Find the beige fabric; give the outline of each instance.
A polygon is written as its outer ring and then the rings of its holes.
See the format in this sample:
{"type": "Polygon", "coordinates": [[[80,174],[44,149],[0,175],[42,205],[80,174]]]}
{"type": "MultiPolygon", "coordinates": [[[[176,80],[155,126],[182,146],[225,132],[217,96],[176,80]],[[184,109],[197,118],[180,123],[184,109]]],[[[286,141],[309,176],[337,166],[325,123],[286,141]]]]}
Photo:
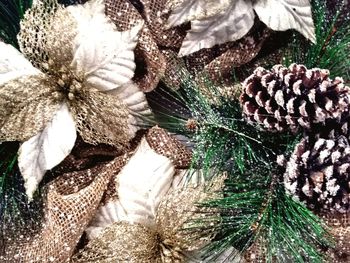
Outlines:
{"type": "Polygon", "coordinates": [[[330,261],[337,263],[344,262],[350,262],[350,213],[346,213],[342,214],[338,213],[321,213],[320,216],[324,221],[330,228],[330,233],[335,237],[336,246],[334,250],[329,252],[330,261]]]}
{"type": "Polygon", "coordinates": [[[162,155],[170,159],[173,163],[177,169],[186,168],[190,166],[192,158],[191,152],[177,140],[173,137],[168,134],[165,130],[158,127],[153,127],[155,128],[150,129],[146,136],[146,139],[151,148],[157,153],[162,155]]]}
{"type": "Polygon", "coordinates": [[[8,242],[2,262],[63,262],[70,257],[84,230],[94,214],[110,179],[116,167],[116,163],[112,162],[106,165],[98,166],[91,169],[64,174],[46,187],[47,193],[45,200],[45,207],[44,211],[45,217],[40,230],[34,235],[25,235],[18,237],[13,237],[12,241],[8,242]]]}
{"type": "MultiPolygon", "coordinates": [[[[165,58],[163,52],[178,52],[189,27],[187,24],[173,28],[167,30],[165,26],[169,13],[166,9],[166,0],[141,0],[141,6],[138,10],[132,3],[135,1],[123,0],[119,1],[111,0],[106,0],[106,13],[116,24],[120,29],[125,30],[130,28],[136,24],[140,20],[144,21],[144,27],[140,36],[140,42],[136,50],[136,57],[137,65],[135,79],[143,91],[150,91],[154,89],[164,74],[173,74],[175,79],[177,74],[176,69],[173,69],[173,64],[165,58]]],[[[241,66],[256,57],[265,41],[269,36],[271,31],[260,25],[250,31],[247,36],[236,42],[229,42],[221,45],[217,45],[209,49],[203,49],[184,58],[188,70],[195,74],[200,74],[208,75],[218,83],[225,82],[225,86],[233,83],[232,74],[232,69],[241,66]]]]}

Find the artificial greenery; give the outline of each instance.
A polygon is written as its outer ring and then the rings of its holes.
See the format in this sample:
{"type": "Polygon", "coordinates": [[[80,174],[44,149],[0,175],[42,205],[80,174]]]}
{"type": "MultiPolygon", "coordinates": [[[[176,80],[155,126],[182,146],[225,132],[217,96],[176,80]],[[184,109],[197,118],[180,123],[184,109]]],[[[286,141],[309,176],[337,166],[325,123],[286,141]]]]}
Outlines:
{"type": "Polygon", "coordinates": [[[24,229],[29,230],[33,230],[40,221],[42,206],[41,202],[37,199],[29,204],[24,187],[24,182],[19,170],[17,160],[17,152],[19,147],[19,143],[9,142],[5,142],[0,145],[0,172],[1,170],[0,179],[0,248],[5,249],[4,235],[12,236],[8,233],[18,233],[18,230],[24,229]]]}
{"type": "MultiPolygon", "coordinates": [[[[198,221],[196,231],[201,230],[205,232],[208,221],[217,231],[216,239],[205,248],[203,256],[208,259],[214,260],[231,247],[236,248],[227,256],[229,260],[242,255],[248,255],[258,252],[255,256],[266,262],[321,262],[325,260],[323,251],[334,247],[334,242],[322,221],[303,204],[288,196],[283,185],[283,167],[279,167],[276,162],[277,157],[282,154],[288,159],[295,145],[301,138],[302,134],[273,134],[258,130],[244,121],[237,96],[225,96],[222,89],[209,81],[193,77],[178,63],[179,67],[177,73],[182,80],[180,88],[165,78],[164,82],[174,90],[168,91],[157,89],[155,99],[149,99],[156,104],[155,111],[162,126],[176,133],[185,134],[194,144],[193,168],[203,169],[207,179],[223,174],[227,175],[223,197],[200,205],[213,208],[215,213],[205,215],[205,225],[198,221]],[[189,120],[196,126],[190,131],[187,126],[189,120]],[[171,109],[176,109],[176,114],[171,114],[171,109]],[[219,211],[220,217],[216,216],[219,211]]],[[[328,13],[325,1],[312,1],[316,30],[317,44],[313,44],[293,35],[293,44],[287,50],[285,63],[297,62],[310,68],[317,67],[329,69],[332,77],[340,75],[349,80],[350,46],[350,23],[339,23],[340,18],[347,22],[348,18],[341,15],[340,4],[335,17],[328,13]]]]}
{"type": "Polygon", "coordinates": [[[32,0],[0,0],[0,38],[7,43],[11,44],[18,48],[17,35],[20,29],[20,21],[23,17],[25,12],[32,4],[32,0]]]}
{"type": "Polygon", "coordinates": [[[335,6],[333,11],[328,8],[326,0],[312,0],[312,8],[314,20],[317,43],[314,44],[301,38],[298,34],[293,34],[293,38],[291,46],[286,55],[286,64],[290,64],[292,62],[303,64],[310,69],[315,67],[329,70],[332,78],[339,76],[343,77],[347,83],[350,81],[350,17],[348,14],[348,5],[346,1],[339,1],[335,6]]]}
{"type": "MultiPolygon", "coordinates": [[[[151,105],[157,115],[157,123],[170,131],[187,136],[194,144],[193,168],[202,168],[207,179],[223,174],[227,174],[223,197],[198,205],[200,206],[216,208],[215,213],[206,215],[205,220],[211,221],[218,234],[213,242],[206,247],[204,257],[214,258],[227,249],[233,246],[241,253],[232,252],[227,258],[233,258],[240,254],[249,253],[252,247],[258,248],[267,262],[309,262],[319,262],[323,260],[321,250],[334,246],[332,240],[322,222],[302,204],[294,200],[286,194],[283,185],[283,169],[276,164],[277,157],[282,154],[288,157],[296,142],[300,140],[300,135],[286,134],[273,134],[258,130],[244,121],[237,97],[227,97],[214,84],[207,80],[196,81],[187,71],[181,74],[181,89],[175,91],[159,88],[148,96],[151,105]],[[192,119],[193,124],[190,128],[187,124],[192,119]],[[220,224],[217,216],[219,210],[220,224]]],[[[334,18],[327,14],[326,1],[312,0],[316,30],[317,44],[313,45],[295,35],[291,48],[286,56],[286,63],[294,62],[304,64],[308,67],[317,67],[329,69],[332,75],[343,76],[350,80],[350,27],[349,18],[342,16],[340,9],[334,18]],[[342,24],[336,23],[341,16],[344,21],[342,24]]],[[[24,193],[23,184],[17,164],[18,143],[1,143],[0,149],[0,223],[2,227],[0,235],[4,233],[7,222],[17,222],[24,224],[26,219],[30,218],[35,204],[28,204],[24,193]]],[[[19,25],[25,11],[33,2],[29,0],[0,0],[0,38],[6,42],[18,47],[16,36],[19,31],[19,25]]],[[[164,86],[175,86],[165,79],[164,86]]],[[[77,1],[62,1],[67,4],[77,1]]],[[[198,223],[197,231],[203,224],[198,223]]]]}
{"type": "MultiPolygon", "coordinates": [[[[243,118],[240,104],[237,95],[226,96],[225,88],[221,89],[209,81],[196,79],[187,72],[187,76],[176,91],[172,90],[158,89],[155,96],[149,100],[156,103],[158,107],[154,107],[161,125],[171,131],[186,135],[194,144],[193,168],[203,170],[206,180],[225,173],[227,177],[223,197],[200,205],[201,206],[214,208],[215,213],[206,213],[204,219],[205,223],[197,221],[193,230],[206,232],[208,224],[218,232],[216,239],[205,248],[203,256],[210,261],[214,260],[231,247],[235,248],[230,255],[226,255],[228,260],[251,252],[252,247],[259,247],[263,261],[272,262],[320,262],[324,259],[320,249],[333,247],[333,241],[326,228],[319,218],[310,211],[302,204],[294,200],[286,194],[283,184],[283,167],[279,167],[276,162],[277,157],[283,154],[288,158],[296,143],[300,141],[301,134],[280,133],[273,134],[260,130],[246,122],[243,118]],[[172,102],[168,109],[176,109],[176,115],[171,115],[166,109],[167,102],[172,102]],[[194,122],[194,126],[189,130],[188,121],[194,122]]],[[[172,88],[172,82],[164,79],[166,84],[172,88]]],[[[179,68],[176,72],[185,72],[185,68],[179,68]]],[[[203,213],[203,208],[198,210],[203,213]]]]}

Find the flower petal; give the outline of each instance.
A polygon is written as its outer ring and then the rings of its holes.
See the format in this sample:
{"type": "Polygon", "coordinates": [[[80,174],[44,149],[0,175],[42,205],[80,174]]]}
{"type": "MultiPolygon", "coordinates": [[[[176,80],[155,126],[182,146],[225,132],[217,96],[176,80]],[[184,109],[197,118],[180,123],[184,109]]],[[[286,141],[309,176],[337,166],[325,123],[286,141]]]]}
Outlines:
{"type": "Polygon", "coordinates": [[[40,71],[33,67],[31,63],[16,49],[12,46],[4,43],[0,41],[0,86],[4,84],[9,81],[13,80],[17,78],[25,76],[36,75],[40,73],[40,71]]]}
{"type": "Polygon", "coordinates": [[[254,3],[254,8],[261,21],[265,23],[269,27],[274,30],[278,30],[282,31],[290,29],[295,29],[297,30],[314,43],[316,42],[315,31],[312,15],[310,1],[308,0],[261,0],[254,3]]]}
{"type": "Polygon", "coordinates": [[[27,140],[44,129],[48,122],[52,120],[54,113],[59,109],[59,103],[53,95],[55,92],[55,86],[45,75],[41,74],[39,75],[22,77],[6,82],[4,85],[0,86],[0,141],[23,141],[27,140]]]}
{"type": "Polygon", "coordinates": [[[250,1],[238,0],[232,3],[227,9],[227,10],[209,18],[201,20],[195,20],[191,22],[191,30],[189,30],[182,44],[179,54],[181,56],[185,56],[204,48],[210,48],[217,44],[222,44],[226,42],[238,40],[246,34],[250,30],[254,23],[254,19],[255,15],[250,1]]]}
{"type": "Polygon", "coordinates": [[[122,170],[118,176],[119,182],[118,196],[122,207],[124,208],[127,214],[129,222],[143,223],[147,225],[153,225],[157,209],[162,197],[166,194],[170,187],[175,173],[175,169],[170,159],[156,153],[150,147],[144,138],[136,152],[125,167],[122,170]]]}
{"type": "Polygon", "coordinates": [[[172,11],[167,22],[167,27],[172,27],[177,26],[189,21],[202,19],[210,17],[216,15],[221,12],[228,8],[231,3],[231,0],[217,0],[213,1],[193,0],[183,0],[181,1],[176,0],[167,2],[167,7],[172,11]]]}
{"type": "Polygon", "coordinates": [[[73,147],[76,139],[76,131],[74,121],[70,113],[66,104],[64,102],[52,120],[44,130],[27,141],[22,144],[19,151],[18,165],[24,179],[26,191],[29,200],[31,200],[36,189],[43,177],[46,171],[53,168],[66,158],[73,147]]]}
{"type": "Polygon", "coordinates": [[[74,117],[78,131],[84,141],[91,144],[105,143],[106,144],[113,145],[121,149],[127,146],[133,134],[128,125],[129,114],[127,108],[119,98],[104,93],[94,89],[90,89],[83,92],[74,100],[69,102],[71,111],[74,117]]]}
{"type": "Polygon", "coordinates": [[[174,166],[168,158],[156,153],[149,145],[144,137],[135,153],[130,160],[118,175],[119,186],[118,189],[118,200],[114,200],[99,208],[97,213],[88,230],[89,238],[95,238],[105,227],[110,225],[115,222],[123,221],[127,221],[131,223],[140,223],[147,226],[154,226],[156,214],[159,204],[170,188],[175,174],[175,170],[174,166]]]}
{"type": "Polygon", "coordinates": [[[118,97],[125,104],[128,109],[129,113],[128,123],[131,137],[135,137],[134,136],[136,132],[142,125],[147,123],[153,116],[152,112],[149,106],[145,95],[138,87],[135,83],[129,82],[115,89],[108,91],[108,94],[114,95],[118,97]]]}
{"type": "Polygon", "coordinates": [[[110,19],[106,17],[104,5],[103,1],[91,1],[84,5],[71,6],[67,8],[77,21],[78,31],[74,43],[73,51],[74,57],[71,66],[76,70],[78,74],[83,74],[86,84],[90,85],[100,90],[104,91],[113,89],[129,81],[133,77],[135,68],[134,55],[133,51],[136,46],[138,37],[138,33],[142,27],[141,23],[128,31],[118,32],[115,26],[110,19]]]}

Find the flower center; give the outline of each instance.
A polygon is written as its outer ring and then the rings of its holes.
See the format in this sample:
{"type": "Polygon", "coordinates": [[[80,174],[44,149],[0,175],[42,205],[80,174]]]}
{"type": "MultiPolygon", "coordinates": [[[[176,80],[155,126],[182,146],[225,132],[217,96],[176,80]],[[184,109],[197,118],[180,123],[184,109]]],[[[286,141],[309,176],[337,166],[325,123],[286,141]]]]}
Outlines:
{"type": "Polygon", "coordinates": [[[52,70],[57,69],[57,65],[55,65],[53,61],[49,60],[47,67],[52,74],[53,79],[56,90],[54,95],[58,100],[62,100],[64,98],[71,101],[76,99],[79,95],[83,89],[82,78],[73,73],[73,71],[64,65],[59,68],[59,70],[52,70]]]}

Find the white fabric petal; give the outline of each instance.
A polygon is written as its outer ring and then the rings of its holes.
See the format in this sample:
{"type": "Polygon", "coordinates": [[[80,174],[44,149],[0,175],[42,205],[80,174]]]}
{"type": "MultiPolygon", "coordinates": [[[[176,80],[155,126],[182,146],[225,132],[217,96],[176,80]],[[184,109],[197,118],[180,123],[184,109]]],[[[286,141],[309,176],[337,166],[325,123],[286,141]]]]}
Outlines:
{"type": "Polygon", "coordinates": [[[83,74],[86,84],[94,87],[102,91],[114,89],[130,81],[134,74],[135,66],[133,49],[137,46],[138,34],[142,27],[142,22],[128,31],[119,32],[116,27],[112,22],[105,14],[104,2],[100,0],[95,1],[90,1],[83,5],[79,5],[71,6],[67,8],[77,22],[78,30],[74,43],[73,51],[74,57],[71,66],[75,69],[78,74],[83,74]]]}
{"type": "Polygon", "coordinates": [[[127,214],[123,207],[121,205],[119,200],[113,200],[108,202],[104,205],[100,207],[99,208],[89,227],[85,230],[89,240],[91,240],[95,238],[107,227],[111,225],[115,222],[123,221],[127,221],[127,214]]]}
{"type": "Polygon", "coordinates": [[[174,178],[171,185],[171,189],[177,189],[190,186],[195,187],[197,187],[205,183],[205,179],[204,172],[200,170],[179,169],[174,177],[174,178]]]}
{"type": "Polygon", "coordinates": [[[118,193],[119,200],[111,201],[104,206],[100,207],[95,217],[87,231],[89,238],[95,238],[105,227],[114,222],[123,221],[127,221],[133,223],[140,223],[150,227],[155,225],[155,217],[160,201],[170,188],[175,174],[175,169],[170,159],[156,153],[148,144],[145,138],[141,142],[135,153],[130,160],[118,175],[119,186],[118,193]]]}
{"type": "Polygon", "coordinates": [[[31,200],[36,189],[43,177],[46,171],[51,169],[57,165],[68,156],[75,143],[76,137],[76,129],[73,117],[69,111],[67,106],[64,102],[55,115],[50,123],[46,126],[44,130],[22,144],[19,150],[18,165],[25,182],[26,192],[29,200],[31,200]]]}
{"type": "Polygon", "coordinates": [[[40,71],[32,66],[32,65],[19,51],[12,46],[8,44],[4,43],[0,41],[0,86],[7,82],[14,79],[25,76],[31,75],[35,75],[40,74],[40,71]]]}
{"type": "Polygon", "coordinates": [[[217,14],[223,11],[228,8],[232,0],[213,0],[209,1],[197,0],[189,0],[179,1],[178,0],[169,2],[167,7],[172,10],[171,14],[168,19],[167,23],[167,27],[173,27],[184,23],[189,21],[203,19],[217,14]]]}
{"type": "Polygon", "coordinates": [[[115,89],[108,91],[108,94],[114,95],[118,97],[125,104],[128,109],[130,114],[128,120],[129,130],[133,138],[137,130],[151,118],[153,117],[152,111],[149,106],[144,93],[140,90],[136,84],[132,82],[129,82],[115,89]]]}
{"type": "Polygon", "coordinates": [[[316,42],[315,30],[312,15],[311,6],[309,0],[259,0],[254,3],[254,8],[261,21],[265,23],[269,27],[274,30],[284,31],[290,29],[296,29],[297,30],[314,43],[316,42]]]}
{"type": "Polygon", "coordinates": [[[254,19],[255,15],[250,1],[238,0],[233,2],[225,11],[206,19],[200,20],[195,20],[191,22],[191,30],[189,30],[182,44],[179,54],[179,56],[185,56],[204,48],[210,48],[217,44],[222,44],[226,42],[238,40],[248,33],[254,23],[254,19]]]}

